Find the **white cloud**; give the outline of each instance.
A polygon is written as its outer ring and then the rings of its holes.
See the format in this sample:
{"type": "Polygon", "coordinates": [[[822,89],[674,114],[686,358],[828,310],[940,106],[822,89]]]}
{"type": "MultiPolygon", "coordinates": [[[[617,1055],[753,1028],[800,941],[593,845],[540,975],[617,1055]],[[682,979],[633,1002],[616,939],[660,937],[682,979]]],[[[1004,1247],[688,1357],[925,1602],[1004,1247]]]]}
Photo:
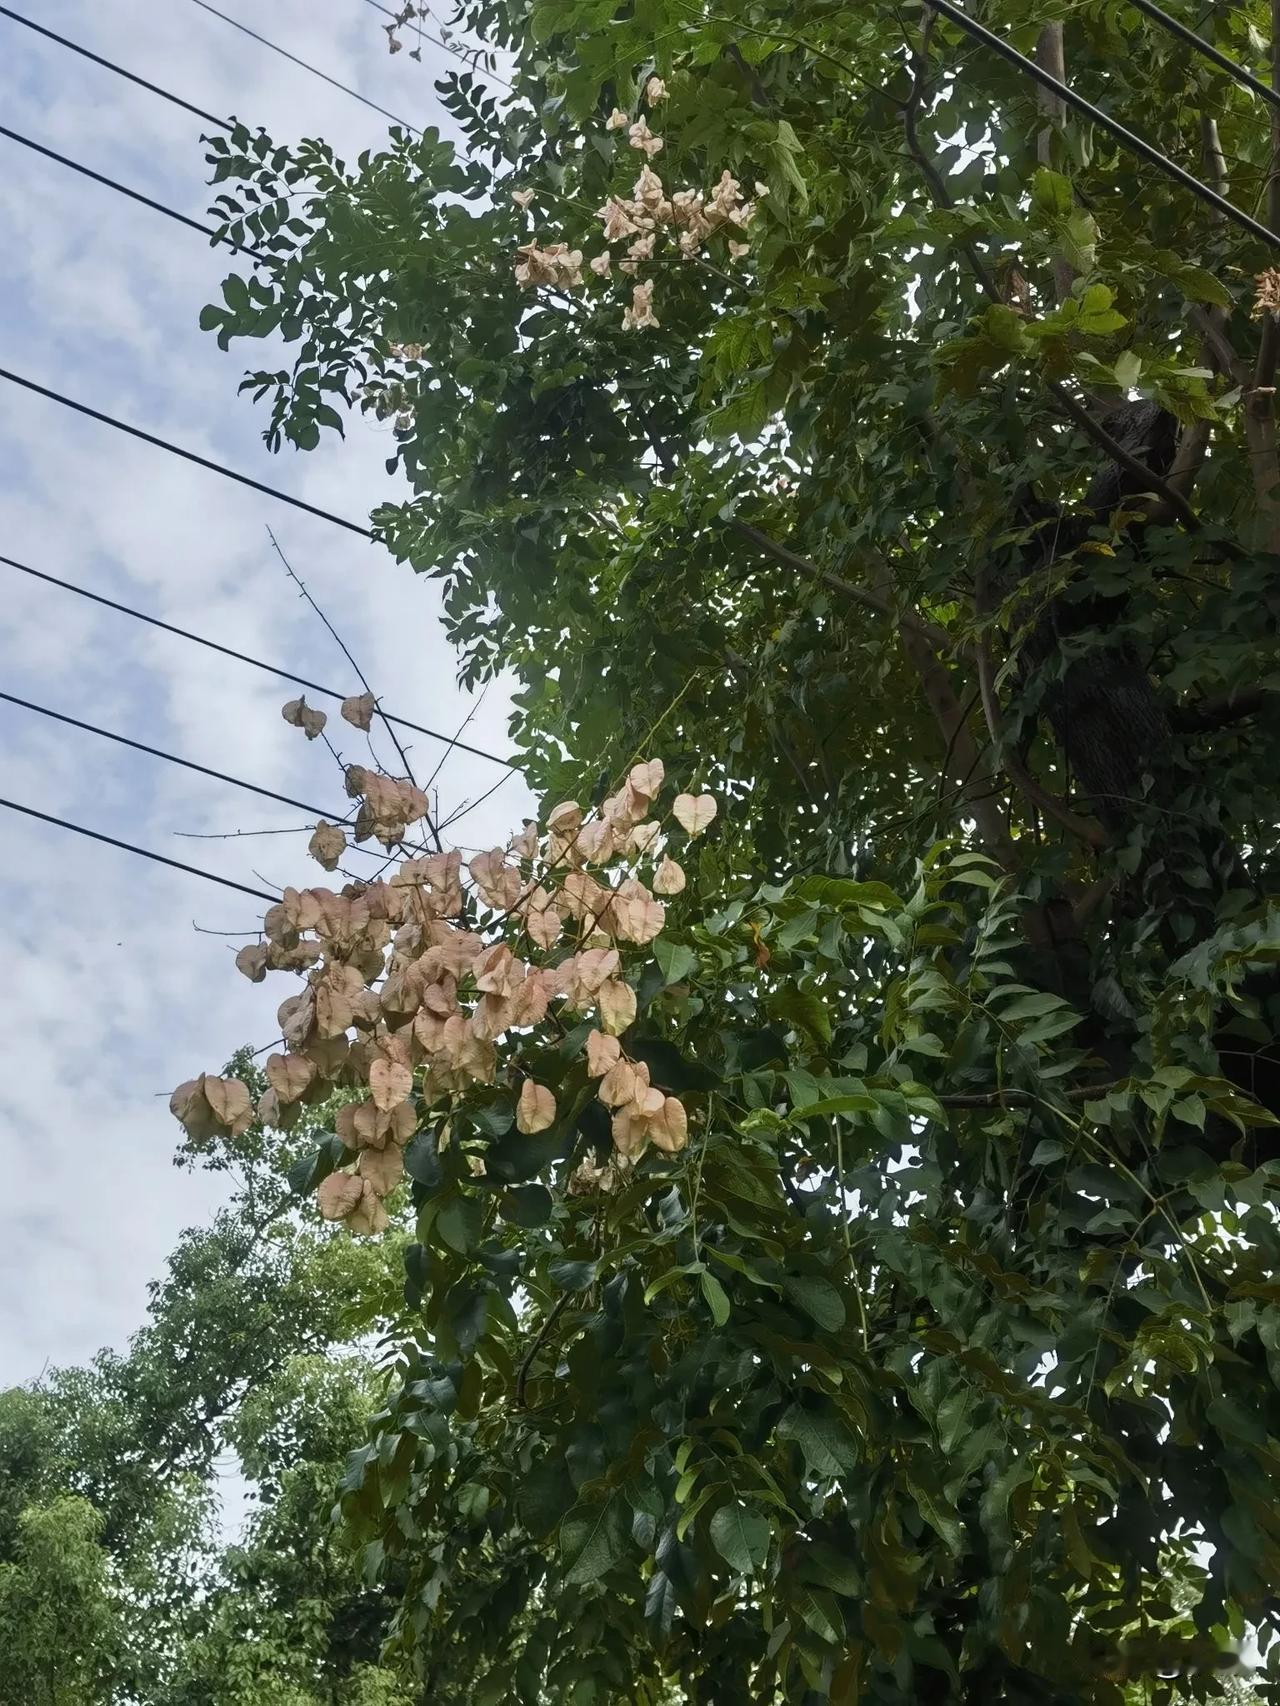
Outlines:
{"type": "MultiPolygon", "coordinates": [[[[239,1043],[269,1041],[281,989],[251,987],[229,965],[234,940],[192,930],[253,928],[256,902],[25,818],[0,813],[6,961],[0,1020],[9,1047],[0,1105],[6,1171],[0,1268],[12,1306],[0,1331],[0,1381],[22,1379],[122,1340],[143,1320],[146,1289],[184,1225],[208,1219],[217,1185],[172,1168],[175,1133],[165,1101],[174,1082],[220,1063],[239,1043]]],[[[439,627],[437,590],[364,541],[10,386],[0,384],[4,553],[342,691],[357,687],[335,643],[299,598],[268,543],[267,523],[392,710],[435,729],[454,731],[470,709],[439,627]]],[[[269,457],[260,441],[261,418],[235,391],[246,357],[223,354],[196,323],[230,263],[181,226],[9,143],[0,212],[7,239],[0,259],[1,365],[359,522],[388,493],[384,441],[360,425],[310,456],[269,457]]],[[[320,806],[344,798],[333,760],[279,718],[288,684],[0,567],[7,605],[0,654],[3,689],[320,806]]],[[[1,704],[0,793],[251,885],[281,884],[305,870],[301,837],[183,841],[173,832],[284,826],[300,814],[1,704]]],[[[233,112],[282,139],[321,134],[348,159],[386,135],[379,116],[194,6],[125,0],[106,10],[81,0],[26,5],[31,17],[216,113],[233,112]]],[[[201,219],[206,202],[199,120],[4,19],[8,125],[201,219]]],[[[355,0],[320,9],[306,0],[279,0],[269,13],[229,0],[224,9],[415,123],[451,128],[430,87],[441,63],[388,56],[377,13],[355,0]]],[[[490,843],[518,820],[528,799],[515,780],[466,820],[467,842],[490,843]]],[[[485,790],[501,773],[484,761],[453,753],[438,783],[446,809],[485,790]]],[[[466,731],[472,745],[504,753],[509,700],[493,688],[466,731]]],[[[439,745],[407,734],[414,763],[433,768],[439,745]]],[[[354,756],[364,739],[340,722],[338,744],[354,756]]]]}

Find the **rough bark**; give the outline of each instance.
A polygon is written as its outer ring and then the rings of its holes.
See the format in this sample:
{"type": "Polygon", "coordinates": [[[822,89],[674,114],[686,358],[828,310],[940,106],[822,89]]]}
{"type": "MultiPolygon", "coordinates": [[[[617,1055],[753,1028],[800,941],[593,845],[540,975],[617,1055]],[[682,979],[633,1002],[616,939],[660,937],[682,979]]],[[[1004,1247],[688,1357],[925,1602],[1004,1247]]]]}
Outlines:
{"type": "MultiPolygon", "coordinates": [[[[1039,529],[1040,548],[1024,566],[1032,620],[1020,657],[1023,683],[1036,696],[1075,780],[1082,801],[1113,834],[1127,830],[1148,789],[1144,777],[1164,778],[1170,764],[1172,736],[1169,714],[1131,642],[1118,636],[1092,645],[1087,654],[1063,664],[1063,649],[1087,634],[1104,635],[1124,611],[1122,599],[1072,596],[1071,588],[1034,609],[1034,582],[1060,557],[1075,548],[1095,517],[1104,517],[1136,491],[1132,477],[1113,464],[1104,466],[1091,482],[1079,516],[1053,516],[1039,529]]],[[[1114,409],[1103,424],[1135,454],[1162,474],[1171,467],[1176,451],[1176,422],[1154,404],[1137,404],[1114,409]]]]}

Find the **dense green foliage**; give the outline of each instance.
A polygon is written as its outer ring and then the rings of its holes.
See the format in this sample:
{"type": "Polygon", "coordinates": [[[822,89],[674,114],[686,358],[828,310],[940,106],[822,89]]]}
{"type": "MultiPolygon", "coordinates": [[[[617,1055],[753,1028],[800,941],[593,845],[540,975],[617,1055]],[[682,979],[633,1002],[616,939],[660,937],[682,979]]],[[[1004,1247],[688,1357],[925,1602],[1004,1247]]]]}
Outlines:
{"type": "MultiPolygon", "coordinates": [[[[467,146],[401,135],[349,172],[321,142],[286,148],[243,130],[209,145],[230,232],[272,255],[203,316],[223,341],[282,333],[297,359],[245,381],[272,406],[268,442],[308,448],[357,401],[387,420],[414,495],[376,518],[395,553],[440,580],[465,679],[510,666],[522,678],[514,734],[533,784],[552,797],[615,785],[638,756],[720,796],[723,808],[641,979],[627,1050],[692,1111],[683,1155],[648,1154],[607,1193],[567,1188],[583,1151],[609,1156],[609,1129],[580,1069],[581,1034],[507,1039],[503,1057],[558,1091],[561,1118],[537,1140],[512,1135],[510,1081],[457,1098],[444,1143],[423,1083],[424,1134],[409,1149],[418,1237],[406,1256],[408,1326],[387,1402],[343,1481],[343,1512],[401,1605],[392,1651],[414,1655],[436,1699],[484,1703],[690,1700],[1143,1702],[1223,1694],[1221,1655],[1251,1622],[1269,1647],[1280,1571],[1276,1121],[1277,509],[1275,314],[1250,315],[1255,277],[1275,256],[1090,126],[1047,110],[1023,76],[917,8],[817,0],[749,0],[724,17],[690,0],[466,0],[462,28],[511,56],[510,95],[458,70],[439,86],[467,146]],[[628,276],[524,292],[513,276],[522,243],[602,249],[597,207],[631,191],[642,157],[606,119],[616,106],[663,137],[650,161],[666,188],[758,183],[746,254],[715,238],[682,260],[668,228],[640,271],[659,323],[623,327],[628,276]]],[[[988,0],[983,17],[1027,51],[1064,49],[1073,84],[1280,227],[1273,136],[1253,99],[1123,3],[988,0]]],[[[1200,19],[1237,58],[1260,68],[1273,24],[1257,0],[1200,19]]],[[[1258,1695],[1280,1699],[1270,1661],[1258,1695]]]]}
{"type": "MultiPolygon", "coordinates": [[[[87,1368],[54,1370],[32,1387],[0,1392],[0,1700],[7,1706],[265,1706],[411,1706],[418,1689],[379,1664],[392,1601],[362,1581],[359,1563],[331,1528],[333,1488],[345,1457],[367,1428],[377,1383],[376,1360],[363,1345],[397,1251],[355,1245],[300,1216],[278,1168],[289,1153],[257,1126],[212,1162],[235,1170],[235,1191],[210,1228],[186,1233],[151,1295],[149,1318],[122,1355],[104,1351],[87,1368]],[[228,1534],[219,1514],[219,1493],[236,1474],[244,1481],[250,1508],[239,1531],[228,1534]]],[[[254,1082],[247,1057],[234,1063],[254,1082]]]]}

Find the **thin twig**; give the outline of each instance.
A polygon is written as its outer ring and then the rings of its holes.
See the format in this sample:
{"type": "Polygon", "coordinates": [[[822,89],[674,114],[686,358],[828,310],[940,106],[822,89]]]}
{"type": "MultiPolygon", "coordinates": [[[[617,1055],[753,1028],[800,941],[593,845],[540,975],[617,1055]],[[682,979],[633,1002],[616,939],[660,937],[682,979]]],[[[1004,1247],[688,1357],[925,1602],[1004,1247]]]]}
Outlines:
{"type": "Polygon", "coordinates": [[[533,1363],[559,1317],[570,1300],[571,1293],[564,1291],[549,1311],[519,1367],[515,1388],[516,1403],[521,1408],[526,1408],[526,1387],[533,1363]]]}
{"type": "Polygon", "coordinates": [[[429,794],[432,786],[444,765],[471,721],[483,704],[491,683],[486,682],[455,733],[448,741],[444,751],[425,783],[423,791],[429,794]]]}
{"type": "Polygon", "coordinates": [[[441,830],[446,830],[463,817],[476,809],[486,801],[517,772],[510,770],[474,801],[465,802],[443,820],[439,826],[441,830]]]}
{"type": "MultiPolygon", "coordinates": [[[[269,524],[267,530],[269,538],[287,573],[298,587],[302,596],[315,612],[343,653],[367,693],[374,698],[375,708],[395,748],[410,782],[417,785],[406,753],[390,721],[385,714],[367,678],[348,647],[286,558],[269,524]]],[[[442,851],[442,842],[429,812],[426,821],[437,851],[442,851]]]]}
{"type": "MultiPolygon", "coordinates": [[[[1045,1102],[1042,1093],[1008,1086],[982,1092],[958,1093],[934,1096],[942,1107],[960,1109],[999,1106],[1011,1100],[1021,1102],[1045,1102]]],[[[1126,1079],[1116,1079],[1095,1084],[1072,1086],[1056,1092],[1066,1100],[1087,1100],[1101,1096],[1125,1083],[1126,1079]]]]}
{"type": "Polygon", "coordinates": [[[946,653],[955,649],[954,637],[937,624],[923,620],[912,612],[899,610],[891,599],[882,596],[862,584],[850,582],[812,562],[757,528],[735,518],[729,518],[727,525],[763,552],[837,594],[893,619],[901,626],[917,633],[936,649],[946,653]]]}

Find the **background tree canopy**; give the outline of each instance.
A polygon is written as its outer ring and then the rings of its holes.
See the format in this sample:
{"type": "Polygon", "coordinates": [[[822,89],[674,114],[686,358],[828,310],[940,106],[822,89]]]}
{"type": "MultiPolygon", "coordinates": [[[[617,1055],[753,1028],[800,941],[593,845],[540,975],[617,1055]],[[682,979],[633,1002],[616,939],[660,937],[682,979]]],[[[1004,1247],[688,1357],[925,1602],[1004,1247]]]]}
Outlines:
{"type": "MultiPolygon", "coordinates": [[[[256,1126],[206,1162],[234,1175],[232,1199],[210,1228],[186,1233],[151,1295],[149,1319],[122,1356],[105,1351],[88,1368],[54,1370],[30,1388],[0,1392],[0,1700],[7,1706],[86,1706],[127,1701],[149,1706],[246,1706],[270,1700],[293,1706],[408,1706],[419,1697],[415,1684],[378,1663],[395,1601],[362,1579],[357,1562],[331,1532],[334,1481],[374,1408],[378,1369],[367,1335],[400,1262],[399,1249],[331,1238],[303,1215],[279,1170],[292,1151],[256,1126]],[[242,1526],[219,1519],[220,1493],[236,1473],[243,1478],[249,1507],[242,1526]]],[[[267,1086],[245,1053],[231,1065],[260,1091],[267,1086]]],[[[314,1141],[317,1126],[307,1121],[292,1143],[314,1141]]]]}
{"type": "MultiPolygon", "coordinates": [[[[623,965],[636,1017],[604,1027],[688,1115],[689,1141],[628,1153],[592,1090],[574,1017],[507,1033],[481,1076],[443,1084],[415,1030],[402,941],[349,1060],[288,1019],[319,1078],[379,1090],[370,1050],[409,1051],[408,1201],[389,1195],[394,1240],[416,1218],[399,1298],[380,1298],[395,1357],[383,1402],[341,1485],[347,1532],[396,1606],[389,1660],[414,1664],[432,1700],[497,1701],[1154,1702],[1225,1695],[1229,1651],[1251,1624],[1265,1652],[1256,1694],[1276,1700],[1278,1341],[1276,771],[1280,486],[1274,419],[1279,297],[1270,247],[1053,100],[943,17],[865,0],[750,0],[721,15],[692,0],[477,0],[460,8],[451,40],[500,51],[502,79],[460,67],[439,86],[467,147],[404,133],[350,171],[319,141],[289,146],[243,128],[208,145],[227,234],[265,254],[202,318],[221,340],[283,338],[285,363],[244,380],[270,406],[267,443],[309,449],[354,406],[388,419],[413,498],[377,512],[377,531],[413,569],[439,577],[464,679],[519,673],[515,739],[533,786],[612,810],[638,758],[721,802],[647,957],[623,965]],[[514,1119],[523,1074],[556,1093],[549,1126],[514,1119]]],[[[982,20],[1234,202],[1280,230],[1280,135],[1253,95],[1130,5],[984,3],[982,20]]],[[[385,969],[302,900],[263,952],[326,988],[385,969]]],[[[1235,60],[1264,72],[1280,30],[1259,2],[1194,17],[1235,60]]],[[[488,942],[525,940],[490,866],[463,914],[488,942]]],[[[347,1179],[357,1139],[339,1126],[294,1180],[347,1179]]],[[[537,842],[516,842],[509,868],[539,869],[537,842]]]]}

